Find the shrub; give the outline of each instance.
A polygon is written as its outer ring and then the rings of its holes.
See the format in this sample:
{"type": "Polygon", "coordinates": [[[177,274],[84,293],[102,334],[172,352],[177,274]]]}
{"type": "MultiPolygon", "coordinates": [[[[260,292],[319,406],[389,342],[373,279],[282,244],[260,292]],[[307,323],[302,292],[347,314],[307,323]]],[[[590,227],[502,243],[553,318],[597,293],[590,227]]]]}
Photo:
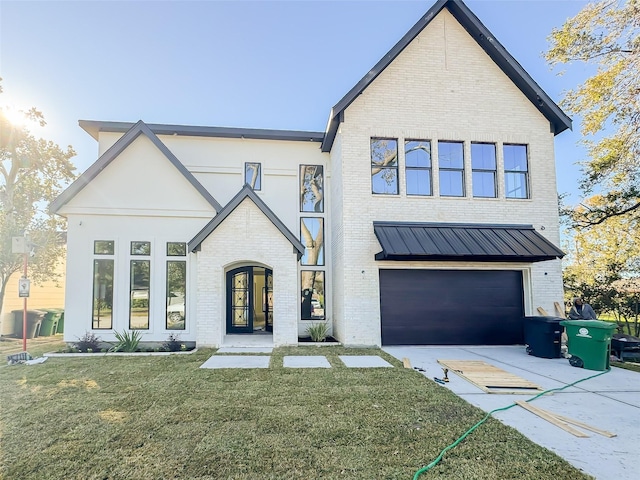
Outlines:
{"type": "Polygon", "coordinates": [[[327,336],[328,336],[328,332],[329,328],[327,322],[316,323],[312,324],[307,327],[307,332],[311,338],[315,342],[321,342],[325,341],[327,336]]]}
{"type": "Polygon", "coordinates": [[[80,352],[90,353],[100,350],[100,345],[101,339],[91,332],[86,332],[83,336],[78,338],[78,341],[74,343],[74,347],[80,352]]]}
{"type": "Polygon", "coordinates": [[[167,351],[173,352],[182,350],[183,345],[180,341],[179,338],[179,334],[175,334],[173,333],[171,334],[170,334],[167,341],[163,345],[163,349],[167,351]]]}
{"type": "Polygon", "coordinates": [[[116,331],[114,334],[118,341],[111,349],[112,352],[133,352],[137,351],[139,343],[142,337],[142,333],[138,331],[124,331],[121,333],[116,331]]]}

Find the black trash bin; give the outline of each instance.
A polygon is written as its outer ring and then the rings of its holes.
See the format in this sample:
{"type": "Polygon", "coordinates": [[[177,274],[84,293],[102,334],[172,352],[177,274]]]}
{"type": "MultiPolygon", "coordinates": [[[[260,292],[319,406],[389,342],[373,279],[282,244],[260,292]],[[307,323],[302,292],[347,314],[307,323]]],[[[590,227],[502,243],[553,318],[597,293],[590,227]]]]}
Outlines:
{"type": "MultiPolygon", "coordinates": [[[[31,339],[37,337],[39,334],[42,322],[46,312],[38,310],[27,310],[27,321],[26,338],[31,339]]],[[[18,338],[23,338],[23,310],[13,310],[14,319],[15,333],[18,338]]]]}
{"type": "Polygon", "coordinates": [[[528,316],[524,318],[524,335],[527,353],[534,356],[544,358],[561,358],[561,340],[564,327],[559,323],[565,319],[559,317],[545,316],[528,316]]]}

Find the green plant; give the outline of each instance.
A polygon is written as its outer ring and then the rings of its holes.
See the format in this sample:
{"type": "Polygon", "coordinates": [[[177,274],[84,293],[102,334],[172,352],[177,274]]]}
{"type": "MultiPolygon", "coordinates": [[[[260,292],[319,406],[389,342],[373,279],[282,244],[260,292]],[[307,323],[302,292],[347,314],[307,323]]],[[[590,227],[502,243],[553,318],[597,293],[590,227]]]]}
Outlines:
{"type": "Polygon", "coordinates": [[[142,333],[139,331],[129,331],[117,332],[117,330],[114,334],[118,341],[109,351],[116,352],[135,352],[138,348],[139,343],[142,337],[142,333]]]}
{"type": "Polygon", "coordinates": [[[329,328],[327,322],[321,322],[319,323],[314,323],[308,326],[306,331],[311,338],[313,342],[321,342],[325,341],[327,336],[328,336],[328,332],[329,328]]]}
{"type": "Polygon", "coordinates": [[[91,332],[87,332],[81,337],[79,337],[77,342],[74,342],[74,347],[80,352],[92,353],[94,351],[99,351],[101,339],[91,332]]]}
{"type": "Polygon", "coordinates": [[[163,345],[163,349],[171,352],[180,351],[182,347],[182,345],[179,339],[179,334],[173,333],[171,334],[170,334],[167,341],[163,345]]]}

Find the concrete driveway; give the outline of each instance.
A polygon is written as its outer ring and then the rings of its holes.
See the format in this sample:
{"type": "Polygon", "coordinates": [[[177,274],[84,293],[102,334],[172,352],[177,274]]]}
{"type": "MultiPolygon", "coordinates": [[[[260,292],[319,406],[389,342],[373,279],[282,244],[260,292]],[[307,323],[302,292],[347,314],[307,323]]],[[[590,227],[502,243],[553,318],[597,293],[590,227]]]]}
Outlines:
{"type": "MultiPolygon", "coordinates": [[[[545,395],[533,401],[532,405],[616,434],[616,437],[610,438],[584,430],[591,437],[579,438],[542,419],[518,406],[493,414],[496,419],[516,429],[536,443],[554,452],[582,471],[600,480],[635,480],[640,478],[640,373],[614,368],[609,372],[560,391],[545,395]]],[[[399,359],[409,358],[412,366],[424,369],[423,374],[430,379],[434,377],[442,378],[444,372],[436,360],[477,360],[482,361],[535,383],[545,389],[558,388],[600,372],[571,367],[566,359],[544,359],[527,355],[522,346],[484,346],[436,347],[413,346],[409,347],[383,347],[384,351],[399,359]]],[[[442,388],[447,388],[462,398],[486,412],[513,404],[517,400],[527,400],[533,395],[489,394],[451,371],[448,375],[450,381],[442,388]]],[[[465,441],[473,441],[472,433],[465,441]]]]}

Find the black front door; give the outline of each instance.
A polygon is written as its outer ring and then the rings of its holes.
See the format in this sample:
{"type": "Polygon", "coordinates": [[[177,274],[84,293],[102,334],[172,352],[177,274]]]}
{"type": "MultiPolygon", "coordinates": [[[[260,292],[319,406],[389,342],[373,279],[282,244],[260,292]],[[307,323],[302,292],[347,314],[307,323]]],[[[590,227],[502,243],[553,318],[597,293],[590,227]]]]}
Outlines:
{"type": "Polygon", "coordinates": [[[269,332],[273,330],[272,315],[273,308],[272,299],[272,271],[262,267],[247,266],[234,269],[228,272],[226,277],[227,297],[227,333],[231,334],[238,333],[269,332]]]}

